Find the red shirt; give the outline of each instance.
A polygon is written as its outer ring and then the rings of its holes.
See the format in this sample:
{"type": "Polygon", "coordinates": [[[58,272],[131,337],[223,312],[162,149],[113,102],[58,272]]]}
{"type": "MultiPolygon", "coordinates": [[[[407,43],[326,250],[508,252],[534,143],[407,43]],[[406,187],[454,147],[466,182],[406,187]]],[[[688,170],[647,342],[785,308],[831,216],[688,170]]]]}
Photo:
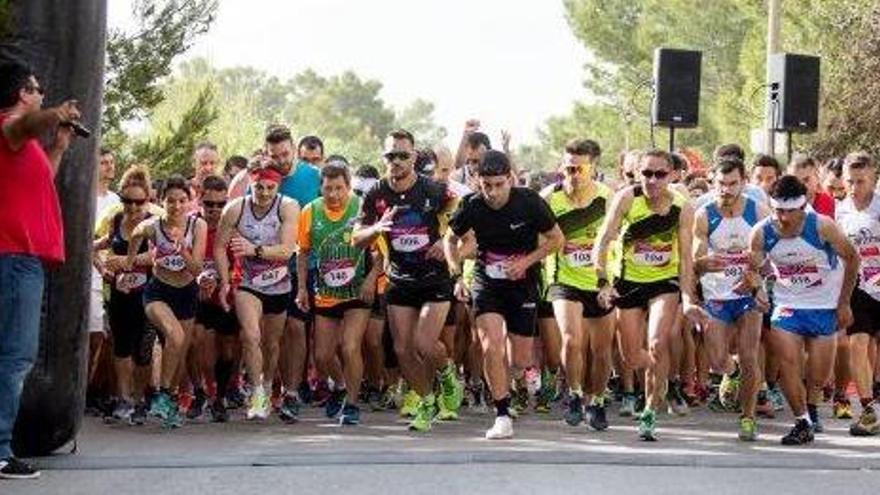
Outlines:
{"type": "MultiPolygon", "coordinates": [[[[0,254],[19,254],[35,256],[48,265],[57,265],[65,261],[63,226],[59,201],[55,187],[51,161],[36,138],[29,138],[18,151],[12,150],[4,134],[0,131],[0,254]]],[[[0,114],[0,127],[9,118],[10,114],[0,114]]]]}
{"type": "Polygon", "coordinates": [[[819,191],[816,191],[812,204],[814,210],[818,213],[829,217],[833,220],[835,217],[835,201],[833,197],[827,193],[819,191]]]}

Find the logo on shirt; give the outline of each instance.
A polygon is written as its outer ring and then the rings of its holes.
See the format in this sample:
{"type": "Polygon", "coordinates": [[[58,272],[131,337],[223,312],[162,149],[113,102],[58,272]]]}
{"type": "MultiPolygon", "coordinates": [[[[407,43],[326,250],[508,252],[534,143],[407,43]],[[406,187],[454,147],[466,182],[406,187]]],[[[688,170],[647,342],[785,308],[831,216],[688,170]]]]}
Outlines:
{"type": "Polygon", "coordinates": [[[518,223],[514,223],[510,224],[510,229],[513,230],[517,230],[525,225],[525,222],[522,222],[518,223]]]}

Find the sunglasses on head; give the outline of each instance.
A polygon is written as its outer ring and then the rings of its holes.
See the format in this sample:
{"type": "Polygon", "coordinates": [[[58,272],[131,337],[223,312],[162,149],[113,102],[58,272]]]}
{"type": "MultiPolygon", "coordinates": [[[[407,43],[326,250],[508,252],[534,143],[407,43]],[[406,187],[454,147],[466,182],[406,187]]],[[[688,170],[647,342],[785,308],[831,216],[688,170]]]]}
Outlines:
{"type": "Polygon", "coordinates": [[[139,199],[125,198],[121,198],[120,201],[125,205],[135,205],[140,206],[146,203],[148,199],[139,199]]]}
{"type": "Polygon", "coordinates": [[[642,176],[647,179],[654,178],[661,180],[665,179],[670,173],[669,171],[655,170],[642,170],[641,173],[642,176]]]}
{"type": "Polygon", "coordinates": [[[396,160],[406,161],[412,156],[410,152],[404,151],[393,151],[384,154],[384,157],[387,161],[392,162],[396,160]]]}
{"type": "Polygon", "coordinates": [[[228,203],[225,201],[213,201],[203,200],[202,203],[206,208],[222,208],[228,203]]]}
{"type": "Polygon", "coordinates": [[[35,92],[41,95],[45,95],[45,91],[41,86],[37,85],[29,85],[24,89],[29,92],[35,92]]]}

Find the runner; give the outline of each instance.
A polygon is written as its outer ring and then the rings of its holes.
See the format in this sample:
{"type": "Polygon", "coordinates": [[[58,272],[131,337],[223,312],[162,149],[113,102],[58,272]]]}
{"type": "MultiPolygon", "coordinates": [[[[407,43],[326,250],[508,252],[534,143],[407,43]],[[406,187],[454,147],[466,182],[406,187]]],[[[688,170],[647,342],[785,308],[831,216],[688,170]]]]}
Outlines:
{"type": "Polygon", "coordinates": [[[800,445],[813,441],[814,424],[818,422],[817,405],[822,395],[821,388],[829,380],[834,361],[837,329],[849,327],[854,322],[849,300],[857,281],[859,262],[858,255],[841,230],[828,217],[804,210],[807,204],[807,189],[795,176],[785,175],[776,182],[771,193],[773,215],[761,221],[752,229],[750,243],[753,270],[757,271],[767,257],[776,275],[773,297],[771,343],[780,364],[783,391],[796,419],[795,427],[781,439],[784,445],[800,445]],[[844,268],[839,267],[842,258],[844,268]]]}
{"type": "Polygon", "coordinates": [[[153,250],[153,276],[146,287],[143,296],[147,318],[158,328],[164,339],[161,370],[160,390],[153,398],[149,413],[162,419],[165,427],[178,427],[182,425],[182,419],[179,414],[177,400],[171,396],[178,368],[186,357],[186,343],[193,324],[197,294],[196,276],[201,272],[205,250],[206,226],[205,221],[187,214],[191,191],[189,185],[181,176],[173,176],[166,181],[162,196],[166,214],[142,221],[132,233],[123,270],[132,271],[136,265],[136,259],[144,240],[150,239],[153,250]]]}
{"type": "Polygon", "coordinates": [[[616,193],[612,202],[611,214],[606,217],[593,262],[596,270],[600,304],[607,309],[616,304],[618,311],[618,324],[624,361],[630,370],[646,369],[645,378],[646,406],[640,417],[639,437],[647,441],[655,441],[656,411],[664,401],[669,365],[669,342],[678,309],[680,291],[686,303],[694,299],[692,292],[691,248],[693,212],[686,198],[670,191],[668,183],[672,169],[668,153],[659,149],[644,152],[639,162],[640,184],[627,187],[616,193]],[[609,283],[606,267],[610,243],[619,236],[622,244],[621,276],[613,286],[609,283]],[[646,320],[647,324],[648,350],[643,347],[646,320]]]}
{"type": "Polygon", "coordinates": [[[701,280],[705,311],[709,316],[702,326],[711,369],[718,373],[733,373],[733,364],[729,354],[731,347],[736,349],[741,373],[740,390],[741,415],[739,437],[742,441],[755,441],[757,434],[755,409],[758,389],[758,359],[761,331],[761,315],[746,278],[760,280],[756,272],[751,272],[748,251],[750,230],[757,222],[769,214],[769,208],[743,195],[743,188],[746,178],[745,168],[742,162],[734,158],[724,158],[716,166],[714,177],[714,201],[701,207],[696,211],[694,225],[694,267],[701,280]]]}
{"type": "Polygon", "coordinates": [[[315,362],[319,372],[326,376],[345,376],[341,389],[346,393],[339,420],[341,425],[357,425],[360,421],[360,410],[357,403],[364,374],[362,346],[376,292],[376,284],[382,268],[381,257],[370,261],[370,251],[351,246],[352,225],[360,209],[360,198],[352,194],[350,172],[344,167],[327,163],[321,170],[321,197],[308,204],[302,211],[299,222],[299,249],[297,262],[299,286],[296,303],[304,313],[310,310],[310,296],[306,283],[311,258],[315,260],[318,272],[314,301],[315,325],[315,362]],[[341,370],[338,355],[340,350],[342,359],[341,370]]]}
{"type": "Polygon", "coordinates": [[[446,349],[440,338],[452,297],[452,283],[444,261],[441,236],[441,221],[455,200],[444,186],[414,172],[415,148],[413,135],[404,129],[390,132],[384,143],[384,155],[389,175],[365,194],[360,215],[352,237],[356,245],[362,247],[371,246],[379,236],[384,237],[389,249],[388,277],[389,285],[386,291],[387,315],[402,373],[419,398],[416,414],[408,427],[417,431],[430,431],[436,410],[433,383],[435,372],[441,369],[441,399],[449,409],[457,408],[461,401],[462,390],[450,361],[451,349],[446,349]]]}
{"type": "Polygon", "coordinates": [[[251,177],[252,194],[229,203],[223,212],[214,244],[213,256],[220,276],[219,299],[225,310],[230,309],[226,298],[232,289],[231,272],[227,255],[227,244],[242,262],[242,281],[234,291],[234,306],[241,328],[242,351],[247,373],[253,387],[247,419],[266,419],[270,411],[269,397],[278,362],[279,344],[287,316],[287,309],[292,287],[288,262],[294,251],[299,208],[295,201],[280,195],[278,189],[284,173],[275,165],[271,164],[255,171],[251,177]]]}
{"type": "MultiPolygon", "coordinates": [[[[846,188],[846,197],[837,205],[836,220],[857,250],[861,263],[859,282],[852,296],[853,325],[847,328],[850,348],[851,375],[854,379],[862,410],[860,417],[850,428],[850,433],[855,436],[878,435],[880,427],[874,402],[876,398],[872,389],[873,367],[869,358],[872,339],[880,335],[880,251],[880,196],[875,193],[877,178],[876,166],[871,156],[865,153],[854,153],[847,156],[843,163],[843,182],[846,188]]],[[[847,407],[849,401],[844,397],[847,407]]]]}
{"type": "Polygon", "coordinates": [[[147,284],[153,260],[147,246],[143,245],[137,254],[134,268],[129,271],[123,269],[129,246],[129,240],[136,226],[149,217],[146,206],[149,200],[150,183],[148,171],[140,166],[132,166],[123,174],[120,185],[121,199],[124,210],[113,217],[110,232],[94,242],[96,267],[103,279],[110,282],[110,296],[108,306],[109,325],[112,337],[118,400],[111,417],[117,420],[142,424],[145,417],[146,407],[138,402],[143,399],[144,379],[149,376],[155,334],[147,326],[143,297],[143,292],[147,284]],[[111,250],[105,255],[104,250],[111,250]]]}
{"type": "MultiPolygon", "coordinates": [[[[205,260],[203,270],[197,279],[199,287],[199,301],[196,316],[196,333],[202,331],[203,354],[201,358],[201,375],[206,382],[213,378],[216,391],[215,398],[210,407],[213,422],[224,422],[228,420],[226,396],[230,391],[230,381],[236,370],[240,348],[239,330],[240,326],[234,311],[225,311],[224,306],[219,297],[220,274],[213,256],[215,252],[215,242],[223,209],[227,203],[227,183],[222,177],[211,175],[204,178],[202,185],[202,195],[200,199],[202,211],[200,215],[207,223],[206,253],[211,253],[211,258],[205,260]]],[[[240,281],[240,265],[227,244],[226,257],[232,272],[231,281],[234,288],[240,281]]],[[[234,304],[233,297],[227,297],[226,306],[234,304]]],[[[195,410],[200,413],[198,405],[195,401],[191,411],[195,410]]],[[[190,417],[197,417],[197,413],[192,413],[190,417]]],[[[198,390],[195,398],[199,400],[198,390]]],[[[205,401],[208,395],[203,393],[205,401]]]]}
{"type": "Polygon", "coordinates": [[[465,197],[451,219],[445,242],[445,252],[451,273],[458,278],[455,290],[460,299],[467,297],[467,287],[461,280],[462,262],[457,245],[461,237],[472,231],[475,236],[478,253],[472,299],[476,326],[482,344],[484,367],[496,409],[495,423],[486,433],[486,439],[504,439],[514,436],[510,412],[510,381],[508,362],[514,367],[514,377],[533,364],[540,261],[560,248],[564,239],[551,211],[536,192],[512,185],[510,162],[505,154],[491,149],[483,155],[478,170],[480,192],[465,197]],[[512,355],[508,358],[508,338],[512,355]],[[539,244],[539,235],[547,239],[539,244]]]}
{"type": "Polygon", "coordinates": [[[605,391],[611,371],[611,354],[614,331],[612,309],[601,307],[597,300],[598,290],[596,270],[591,259],[594,245],[613,192],[605,185],[592,179],[594,164],[601,152],[598,144],[590,140],[573,140],[566,145],[563,157],[563,182],[550,190],[545,197],[565,237],[564,249],[547,257],[550,283],[549,294],[556,318],[562,331],[562,357],[569,394],[568,410],[565,414],[565,422],[574,427],[583,422],[585,405],[588,425],[598,431],[607,429],[605,391]],[[588,354],[590,366],[589,373],[584,364],[588,354]],[[589,381],[584,388],[584,379],[588,375],[589,381]],[[585,393],[590,402],[585,404],[585,393]]]}

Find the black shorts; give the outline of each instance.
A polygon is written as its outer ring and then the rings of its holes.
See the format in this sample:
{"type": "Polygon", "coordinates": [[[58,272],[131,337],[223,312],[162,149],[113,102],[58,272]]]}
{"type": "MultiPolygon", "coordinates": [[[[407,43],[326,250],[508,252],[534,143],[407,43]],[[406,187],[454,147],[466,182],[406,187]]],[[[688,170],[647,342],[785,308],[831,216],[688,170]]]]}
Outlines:
{"type": "Polygon", "coordinates": [[[147,328],[147,321],[144,309],[143,295],[140,291],[126,294],[112,289],[107,307],[108,320],[113,339],[113,357],[121,359],[132,358],[136,365],[143,366],[150,364],[152,345],[156,335],[147,328]]]}
{"type": "Polygon", "coordinates": [[[597,301],[598,292],[594,291],[587,291],[561,284],[554,284],[549,289],[548,296],[551,301],[562,300],[580,303],[582,304],[582,312],[583,318],[600,318],[610,313],[614,308],[603,308],[597,301]]]}
{"type": "Polygon", "coordinates": [[[154,276],[149,282],[143,294],[143,304],[146,306],[153,302],[162,302],[168,305],[177,319],[181,321],[190,320],[195,317],[198,289],[197,285],[195,281],[183,287],[176,287],[166,284],[154,276]]]}
{"type": "Polygon", "coordinates": [[[549,300],[539,300],[537,304],[537,319],[551,319],[555,318],[552,302],[549,300]]]}
{"type": "Polygon", "coordinates": [[[456,308],[461,303],[457,300],[452,300],[444,323],[444,327],[455,326],[457,325],[456,308]]]}
{"type": "Polygon", "coordinates": [[[387,305],[392,306],[401,306],[415,308],[420,308],[428,303],[450,302],[453,298],[453,288],[451,282],[444,282],[440,284],[421,287],[403,287],[390,283],[385,294],[385,300],[387,305]]]}
{"type": "Polygon", "coordinates": [[[254,296],[259,299],[262,305],[262,313],[265,315],[272,315],[287,314],[289,300],[291,296],[289,292],[271,295],[261,293],[248,287],[239,287],[238,290],[246,292],[254,296]]]}
{"type": "Polygon", "coordinates": [[[854,318],[854,323],[847,330],[848,335],[863,333],[872,335],[876,335],[880,334],[880,302],[869,295],[869,294],[857,287],[853,292],[850,305],[854,318]]]}
{"type": "Polygon", "coordinates": [[[357,309],[370,309],[370,305],[358,299],[342,302],[330,307],[314,307],[312,311],[314,315],[335,319],[342,319],[348,310],[357,309]]]}
{"type": "Polygon", "coordinates": [[[382,320],[386,319],[386,303],[384,294],[376,294],[374,298],[373,303],[371,309],[371,318],[373,319],[382,320]]]}
{"type": "Polygon", "coordinates": [[[233,336],[238,334],[240,329],[240,324],[234,309],[228,312],[223,310],[223,308],[211,302],[199,302],[196,314],[196,323],[202,325],[205,329],[215,331],[218,335],[233,336]]]}
{"type": "Polygon", "coordinates": [[[508,332],[517,335],[527,337],[534,337],[537,333],[537,294],[518,288],[482,288],[472,293],[474,316],[476,318],[483,314],[496,313],[503,317],[508,332]]]}
{"type": "Polygon", "coordinates": [[[643,283],[622,280],[618,280],[615,284],[615,288],[619,296],[615,301],[615,306],[621,309],[634,309],[639,308],[647,310],[652,299],[665,294],[676,293],[680,293],[680,286],[677,278],[653,282],[643,283]]]}

